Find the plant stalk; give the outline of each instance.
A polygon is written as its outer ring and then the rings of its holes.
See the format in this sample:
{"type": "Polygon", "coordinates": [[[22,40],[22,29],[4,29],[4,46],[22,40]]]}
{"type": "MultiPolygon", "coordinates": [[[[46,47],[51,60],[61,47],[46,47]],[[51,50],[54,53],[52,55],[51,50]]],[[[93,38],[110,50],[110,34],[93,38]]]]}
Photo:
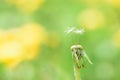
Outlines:
{"type": "Polygon", "coordinates": [[[79,73],[79,68],[74,65],[74,72],[75,80],[81,80],[80,71],[79,73]]]}

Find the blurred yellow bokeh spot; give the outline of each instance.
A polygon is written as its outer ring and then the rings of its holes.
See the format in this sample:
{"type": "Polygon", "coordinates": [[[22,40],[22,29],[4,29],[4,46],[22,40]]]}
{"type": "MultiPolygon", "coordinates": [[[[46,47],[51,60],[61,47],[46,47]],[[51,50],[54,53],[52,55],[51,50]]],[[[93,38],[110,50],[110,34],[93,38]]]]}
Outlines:
{"type": "Polygon", "coordinates": [[[83,26],[87,29],[90,30],[94,30],[103,26],[105,22],[105,18],[102,12],[96,9],[88,9],[82,12],[81,13],[79,16],[78,20],[79,24],[83,26]]]}
{"type": "Polygon", "coordinates": [[[31,24],[26,24],[22,26],[18,35],[20,35],[18,37],[24,44],[25,45],[31,46],[36,45],[40,43],[45,41],[46,34],[45,30],[41,25],[37,24],[29,23],[31,24]]]}
{"type": "Polygon", "coordinates": [[[118,7],[119,9],[120,5],[120,0],[104,0],[104,2],[114,7],[118,7]]]}
{"type": "Polygon", "coordinates": [[[16,67],[19,63],[25,60],[31,60],[33,59],[38,55],[40,46],[44,43],[46,36],[46,32],[43,26],[40,25],[35,23],[30,23],[26,24],[20,27],[21,28],[6,30],[1,30],[0,33],[0,62],[5,64],[8,68],[12,68],[16,67]]]}
{"type": "Polygon", "coordinates": [[[28,51],[29,55],[28,54],[26,59],[31,59],[35,57],[33,56],[37,56],[35,55],[39,52],[36,52],[40,49],[37,49],[41,46],[41,42],[43,45],[43,42],[44,44],[47,36],[47,34],[44,28],[44,27],[38,24],[30,23],[31,24],[26,24],[22,26],[18,35],[18,39],[22,42],[25,47],[26,45],[26,50],[28,51]]]}
{"type": "Polygon", "coordinates": [[[115,46],[120,47],[120,29],[114,34],[113,38],[113,42],[115,46]]]}
{"type": "Polygon", "coordinates": [[[98,2],[98,4],[102,1],[100,0],[80,0],[83,2],[87,4],[87,5],[91,4],[94,5],[92,4],[97,4],[98,2]]]}
{"type": "Polygon", "coordinates": [[[59,35],[55,32],[49,32],[46,39],[46,43],[49,47],[54,48],[58,47],[60,43],[60,39],[59,35]]]}
{"type": "Polygon", "coordinates": [[[9,3],[15,5],[16,7],[24,12],[29,13],[31,13],[35,11],[41,7],[44,2],[44,0],[7,0],[8,2],[9,3]]]}

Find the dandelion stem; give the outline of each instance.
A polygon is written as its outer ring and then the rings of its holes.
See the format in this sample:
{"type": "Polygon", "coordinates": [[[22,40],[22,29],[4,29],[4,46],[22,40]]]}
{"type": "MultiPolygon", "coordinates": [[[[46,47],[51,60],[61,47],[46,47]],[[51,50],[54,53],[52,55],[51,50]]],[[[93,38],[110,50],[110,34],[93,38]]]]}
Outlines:
{"type": "Polygon", "coordinates": [[[81,80],[79,69],[79,68],[74,65],[74,72],[75,80],[81,80]]]}

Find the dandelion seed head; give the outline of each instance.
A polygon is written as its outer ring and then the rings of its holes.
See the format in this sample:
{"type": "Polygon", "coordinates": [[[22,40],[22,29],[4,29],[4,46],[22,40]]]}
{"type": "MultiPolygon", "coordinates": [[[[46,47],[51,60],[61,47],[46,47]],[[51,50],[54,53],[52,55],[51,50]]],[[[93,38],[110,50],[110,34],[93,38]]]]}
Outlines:
{"type": "Polygon", "coordinates": [[[72,45],[71,47],[71,51],[73,49],[79,48],[83,49],[82,45],[72,45]]]}

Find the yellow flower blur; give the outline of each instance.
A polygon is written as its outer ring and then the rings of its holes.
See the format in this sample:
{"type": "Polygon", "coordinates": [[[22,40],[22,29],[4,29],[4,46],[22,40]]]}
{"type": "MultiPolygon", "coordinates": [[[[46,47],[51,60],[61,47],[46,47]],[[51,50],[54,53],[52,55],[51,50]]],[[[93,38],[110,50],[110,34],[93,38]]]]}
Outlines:
{"type": "Polygon", "coordinates": [[[113,39],[113,43],[116,45],[114,46],[120,47],[120,29],[114,34],[113,39]]]}
{"type": "Polygon", "coordinates": [[[54,48],[58,47],[60,43],[60,39],[59,35],[55,32],[49,32],[48,34],[50,35],[47,35],[46,42],[46,43],[49,47],[54,48]]]}
{"type": "Polygon", "coordinates": [[[39,50],[40,46],[44,43],[46,36],[45,38],[46,34],[46,33],[44,29],[41,25],[33,23],[29,23],[31,24],[26,24],[21,27],[17,29],[5,30],[1,30],[0,33],[0,62],[5,64],[8,68],[12,68],[16,67],[19,63],[25,60],[30,60],[35,58],[39,52],[39,50]]]}
{"type": "Polygon", "coordinates": [[[24,12],[29,13],[31,13],[35,11],[39,8],[41,7],[44,2],[44,0],[8,0],[8,3],[15,5],[17,5],[15,6],[24,12]]]}
{"type": "Polygon", "coordinates": [[[27,52],[29,52],[26,59],[30,59],[35,58],[33,57],[37,55],[35,54],[39,52],[35,52],[38,51],[38,47],[39,48],[41,43],[45,43],[46,35],[46,33],[44,29],[41,25],[35,24],[29,23],[31,24],[26,24],[23,26],[22,27],[20,30],[19,34],[18,35],[18,39],[25,45],[23,46],[27,46],[26,47],[27,52]]]}
{"type": "Polygon", "coordinates": [[[120,8],[120,0],[104,0],[107,4],[111,5],[111,6],[120,8]]]}
{"type": "Polygon", "coordinates": [[[101,0],[80,0],[83,2],[89,5],[89,4],[93,4],[91,5],[96,4],[101,2],[101,0]]]}
{"type": "Polygon", "coordinates": [[[91,30],[92,30],[102,27],[105,22],[105,20],[104,16],[99,10],[95,9],[89,9],[84,11],[79,15],[79,16],[78,20],[79,24],[85,27],[86,29],[91,30]]]}

